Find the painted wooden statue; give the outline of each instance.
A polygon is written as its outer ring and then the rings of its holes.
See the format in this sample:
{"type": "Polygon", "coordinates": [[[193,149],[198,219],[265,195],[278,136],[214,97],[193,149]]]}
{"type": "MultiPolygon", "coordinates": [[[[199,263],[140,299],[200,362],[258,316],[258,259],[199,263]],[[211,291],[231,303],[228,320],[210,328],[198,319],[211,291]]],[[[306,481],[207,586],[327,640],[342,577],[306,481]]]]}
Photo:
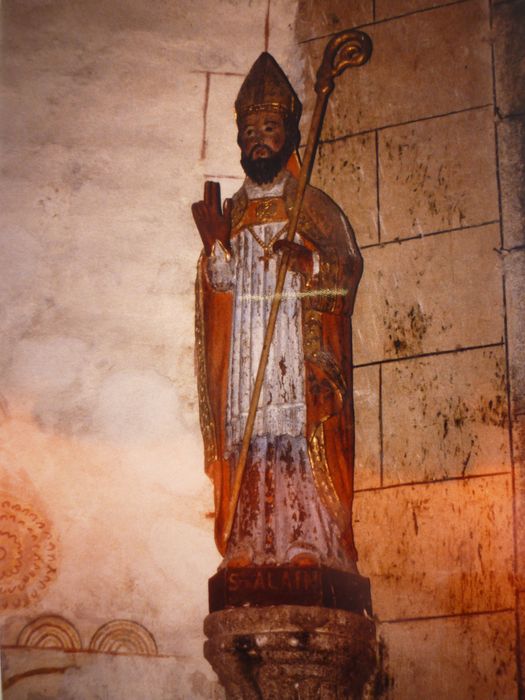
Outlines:
{"type": "Polygon", "coordinates": [[[350,225],[340,208],[322,191],[306,185],[294,234],[290,234],[290,223],[297,196],[300,101],[274,57],[263,52],[253,66],[240,89],[235,105],[242,165],[247,179],[233,198],[221,204],[219,184],[206,182],[203,201],[193,204],[193,215],[205,248],[198,265],[196,328],[200,414],[207,470],[215,485],[215,537],[225,567],[288,565],[301,567],[321,565],[356,573],[351,514],[353,491],[354,431],[352,388],[351,317],[363,263],[350,225]],[[260,388],[248,436],[246,426],[256,376],[283,258],[286,266],[260,388]],[[242,475],[237,474],[244,437],[246,444],[242,475]]]}

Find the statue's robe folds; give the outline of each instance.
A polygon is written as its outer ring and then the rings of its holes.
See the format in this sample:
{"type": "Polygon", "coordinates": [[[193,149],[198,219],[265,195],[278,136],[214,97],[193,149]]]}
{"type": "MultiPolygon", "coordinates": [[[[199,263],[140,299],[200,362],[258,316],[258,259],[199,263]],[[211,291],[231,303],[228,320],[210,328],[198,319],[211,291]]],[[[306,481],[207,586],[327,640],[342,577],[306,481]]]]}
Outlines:
{"type": "Polygon", "coordinates": [[[255,424],[233,529],[228,542],[225,537],[225,525],[229,513],[234,475],[276,277],[279,255],[268,259],[262,245],[286,236],[285,226],[295,199],[297,181],[284,172],[271,186],[259,187],[248,180],[234,197],[232,216],[232,256],[216,245],[212,257],[201,256],[197,275],[196,346],[200,414],[207,474],[213,479],[215,498],[215,537],[225,563],[244,553],[256,564],[284,564],[297,554],[310,553],[326,565],[351,568],[357,557],[353,540],[351,514],[353,491],[354,425],[352,394],[351,318],[356,290],[362,271],[362,261],[352,230],[342,212],[324,193],[312,187],[307,188],[295,240],[312,250],[314,263],[310,276],[288,273],[255,424]]]}

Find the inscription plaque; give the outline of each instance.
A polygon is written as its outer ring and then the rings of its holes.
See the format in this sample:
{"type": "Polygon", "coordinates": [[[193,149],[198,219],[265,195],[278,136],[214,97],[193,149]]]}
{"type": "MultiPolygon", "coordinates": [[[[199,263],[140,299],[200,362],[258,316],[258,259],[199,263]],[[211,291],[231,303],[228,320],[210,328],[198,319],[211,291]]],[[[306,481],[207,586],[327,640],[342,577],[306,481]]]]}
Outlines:
{"type": "Polygon", "coordinates": [[[232,607],[280,605],[311,605],[343,609],[351,612],[372,614],[369,580],[359,575],[323,567],[263,566],[259,567],[223,568],[209,580],[209,601],[210,613],[232,607]]]}

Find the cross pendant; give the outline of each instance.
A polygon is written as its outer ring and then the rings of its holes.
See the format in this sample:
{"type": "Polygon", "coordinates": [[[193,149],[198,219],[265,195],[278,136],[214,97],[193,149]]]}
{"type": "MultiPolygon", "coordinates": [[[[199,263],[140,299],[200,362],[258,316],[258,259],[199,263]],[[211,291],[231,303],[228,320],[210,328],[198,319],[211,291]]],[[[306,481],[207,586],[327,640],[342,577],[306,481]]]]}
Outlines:
{"type": "Polygon", "coordinates": [[[259,256],[259,260],[264,262],[264,270],[268,272],[269,266],[269,262],[273,257],[273,253],[269,252],[270,251],[265,250],[264,255],[260,257],[259,256]]]}

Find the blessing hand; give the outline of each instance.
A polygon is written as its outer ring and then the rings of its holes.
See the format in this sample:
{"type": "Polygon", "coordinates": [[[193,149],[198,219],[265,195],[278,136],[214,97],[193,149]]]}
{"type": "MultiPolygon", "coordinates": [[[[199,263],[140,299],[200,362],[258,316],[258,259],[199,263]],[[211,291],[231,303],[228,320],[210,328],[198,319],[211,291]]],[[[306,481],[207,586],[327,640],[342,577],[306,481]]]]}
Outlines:
{"type": "Polygon", "coordinates": [[[192,213],[204,246],[205,254],[209,256],[216,241],[220,242],[228,252],[231,252],[230,242],[231,230],[231,217],[232,199],[225,199],[222,209],[221,206],[221,199],[220,184],[212,181],[206,181],[204,187],[204,199],[192,205],[192,213]]]}

